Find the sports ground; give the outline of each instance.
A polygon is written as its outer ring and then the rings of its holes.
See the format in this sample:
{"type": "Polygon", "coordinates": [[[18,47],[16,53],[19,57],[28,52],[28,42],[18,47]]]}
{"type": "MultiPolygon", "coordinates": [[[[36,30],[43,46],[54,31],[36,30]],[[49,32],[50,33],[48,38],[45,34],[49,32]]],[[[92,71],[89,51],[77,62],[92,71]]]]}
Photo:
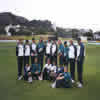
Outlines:
{"type": "MultiPolygon", "coordinates": [[[[16,44],[14,43],[0,43],[0,100],[37,100],[39,99],[44,100],[50,100],[54,99],[61,100],[99,100],[100,98],[100,45],[86,45],[86,56],[84,66],[84,87],[80,89],[80,88],[62,89],[54,89],[50,88],[50,82],[46,81],[35,81],[31,84],[28,83],[23,81],[24,80],[20,81],[16,80],[17,76],[17,64],[16,59],[15,48],[16,44]]],[[[77,76],[77,73],[76,74],[77,76]]]]}

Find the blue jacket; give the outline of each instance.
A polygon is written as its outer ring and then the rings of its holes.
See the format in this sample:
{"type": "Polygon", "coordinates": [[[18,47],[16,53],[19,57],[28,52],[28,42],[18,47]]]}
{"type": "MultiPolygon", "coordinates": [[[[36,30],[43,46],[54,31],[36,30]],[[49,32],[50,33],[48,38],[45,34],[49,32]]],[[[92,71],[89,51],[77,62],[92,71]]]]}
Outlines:
{"type": "Polygon", "coordinates": [[[40,74],[41,70],[40,64],[32,64],[31,71],[33,73],[35,73],[37,70],[40,74]]]}
{"type": "Polygon", "coordinates": [[[63,44],[60,44],[59,47],[59,52],[63,54],[64,52],[64,48],[63,44]]]}
{"type": "Polygon", "coordinates": [[[37,50],[38,54],[42,54],[40,55],[44,54],[45,48],[44,42],[39,42],[37,46],[37,50]],[[39,50],[42,49],[41,51],[39,50]]]}
{"type": "Polygon", "coordinates": [[[80,46],[80,53],[79,58],[83,59],[85,55],[84,56],[85,51],[85,48],[83,43],[81,43],[80,46]]]}

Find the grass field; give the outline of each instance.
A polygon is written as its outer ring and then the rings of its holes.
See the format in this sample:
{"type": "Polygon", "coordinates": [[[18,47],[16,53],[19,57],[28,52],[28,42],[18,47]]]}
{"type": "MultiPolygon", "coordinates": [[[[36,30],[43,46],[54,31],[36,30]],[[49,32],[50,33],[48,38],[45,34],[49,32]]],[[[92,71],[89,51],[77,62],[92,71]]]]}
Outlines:
{"type": "Polygon", "coordinates": [[[16,80],[17,76],[17,66],[15,52],[15,48],[13,48],[11,47],[16,45],[13,43],[0,43],[0,100],[33,100],[37,99],[46,100],[50,100],[54,99],[61,100],[98,100],[100,99],[100,46],[96,46],[88,45],[86,47],[86,57],[84,67],[84,81],[85,83],[83,88],[81,89],[77,88],[67,89],[54,89],[50,88],[50,82],[44,81],[34,81],[33,84],[30,84],[26,82],[22,81],[18,81],[16,80]]]}

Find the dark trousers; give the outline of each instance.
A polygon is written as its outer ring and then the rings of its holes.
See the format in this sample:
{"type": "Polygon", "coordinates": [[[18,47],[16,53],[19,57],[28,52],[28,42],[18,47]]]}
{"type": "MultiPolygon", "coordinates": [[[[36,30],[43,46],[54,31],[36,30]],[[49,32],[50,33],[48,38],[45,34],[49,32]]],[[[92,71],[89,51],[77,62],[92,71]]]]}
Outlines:
{"type": "Polygon", "coordinates": [[[40,72],[39,74],[32,73],[32,78],[36,80],[40,80],[37,78],[40,76],[40,72]]]}
{"type": "Polygon", "coordinates": [[[49,73],[47,68],[45,68],[43,72],[43,80],[49,80],[49,73]]]}
{"type": "Polygon", "coordinates": [[[84,58],[83,58],[77,61],[77,69],[78,77],[78,81],[83,84],[83,68],[84,58]]]}
{"type": "Polygon", "coordinates": [[[51,61],[52,65],[54,61],[55,62],[57,66],[57,56],[55,55],[53,56],[51,56],[51,61]]]}
{"type": "Polygon", "coordinates": [[[60,67],[63,66],[63,59],[64,59],[62,54],[59,58],[59,63],[60,67]]]}
{"type": "Polygon", "coordinates": [[[70,59],[69,61],[70,63],[70,67],[71,77],[74,81],[75,79],[75,59],[70,59]]]}
{"type": "Polygon", "coordinates": [[[46,54],[45,62],[47,63],[47,61],[49,58],[51,63],[51,55],[50,54],[46,54]]]}
{"type": "Polygon", "coordinates": [[[56,88],[71,88],[71,83],[70,82],[68,83],[63,79],[61,80],[57,80],[56,83],[56,88]]]}
{"type": "Polygon", "coordinates": [[[22,70],[24,61],[24,57],[22,56],[18,56],[17,58],[18,70],[18,76],[21,76],[22,74],[22,70]]]}
{"type": "Polygon", "coordinates": [[[24,56],[24,66],[25,68],[26,64],[29,64],[29,56],[24,56]]]}
{"type": "Polygon", "coordinates": [[[38,55],[38,62],[41,66],[41,72],[43,68],[44,56],[45,55],[38,55]]]}
{"type": "Polygon", "coordinates": [[[35,62],[35,60],[36,56],[31,56],[31,64],[34,64],[35,62]]]}

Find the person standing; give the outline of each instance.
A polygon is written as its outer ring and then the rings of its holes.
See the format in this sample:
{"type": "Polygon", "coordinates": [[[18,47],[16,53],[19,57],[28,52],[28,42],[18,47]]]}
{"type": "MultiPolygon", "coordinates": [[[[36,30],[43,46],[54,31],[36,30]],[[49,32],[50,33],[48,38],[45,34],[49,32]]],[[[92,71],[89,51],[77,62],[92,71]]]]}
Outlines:
{"type": "Polygon", "coordinates": [[[43,64],[44,56],[45,46],[43,41],[41,37],[37,46],[38,59],[38,62],[41,66],[41,71],[43,68],[43,64]]]}
{"type": "Polygon", "coordinates": [[[57,47],[56,40],[54,40],[51,47],[51,61],[52,65],[54,61],[55,62],[57,66],[57,47]]]}
{"type": "Polygon", "coordinates": [[[23,41],[20,39],[18,42],[17,46],[16,47],[16,54],[17,58],[18,70],[18,80],[20,80],[24,77],[22,75],[22,71],[24,60],[24,48],[23,41]]]}
{"type": "Polygon", "coordinates": [[[72,81],[72,83],[75,83],[75,62],[77,55],[77,50],[75,45],[74,45],[72,40],[68,41],[70,42],[69,51],[68,55],[69,53],[69,55],[70,69],[72,81]]]}
{"type": "Polygon", "coordinates": [[[67,41],[65,41],[64,44],[64,58],[63,59],[64,65],[67,69],[68,72],[68,68],[69,58],[68,52],[69,54],[69,49],[67,43],[67,41]]]}
{"type": "Polygon", "coordinates": [[[77,84],[79,88],[82,88],[83,86],[83,66],[85,55],[85,47],[83,43],[82,44],[80,37],[78,40],[77,53],[77,66],[78,80],[79,82],[77,84]]]}
{"type": "Polygon", "coordinates": [[[27,63],[29,66],[29,62],[30,52],[30,47],[29,40],[26,40],[26,42],[24,46],[24,67],[25,67],[27,63]]]}
{"type": "Polygon", "coordinates": [[[32,38],[31,51],[31,64],[34,64],[35,60],[35,59],[37,56],[37,49],[36,51],[37,46],[35,42],[35,40],[36,39],[32,38]]]}
{"type": "Polygon", "coordinates": [[[51,47],[52,45],[51,40],[48,40],[46,44],[45,50],[46,58],[46,62],[47,64],[47,60],[50,59],[51,62],[51,47]]]}
{"type": "Polygon", "coordinates": [[[59,60],[59,64],[61,68],[63,65],[63,59],[64,51],[64,47],[60,39],[58,42],[59,46],[58,50],[59,60]]]}

